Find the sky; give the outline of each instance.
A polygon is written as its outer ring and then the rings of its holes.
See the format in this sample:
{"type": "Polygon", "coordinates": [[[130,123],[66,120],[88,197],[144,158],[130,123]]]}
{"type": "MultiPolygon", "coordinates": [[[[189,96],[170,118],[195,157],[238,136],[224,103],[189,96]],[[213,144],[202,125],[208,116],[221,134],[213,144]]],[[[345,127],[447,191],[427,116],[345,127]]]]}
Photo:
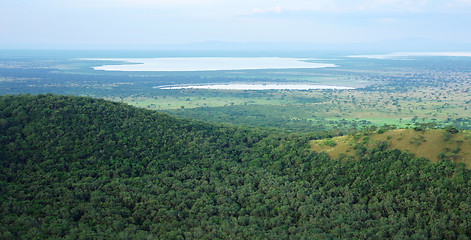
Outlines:
{"type": "Polygon", "coordinates": [[[153,45],[166,44],[183,44],[203,42],[233,42],[237,43],[258,42],[267,43],[284,42],[321,43],[335,44],[358,43],[366,44],[381,41],[407,41],[407,39],[423,39],[449,44],[456,42],[471,44],[471,0],[252,0],[248,1],[242,0],[0,0],[0,48],[69,47],[153,45]]]}

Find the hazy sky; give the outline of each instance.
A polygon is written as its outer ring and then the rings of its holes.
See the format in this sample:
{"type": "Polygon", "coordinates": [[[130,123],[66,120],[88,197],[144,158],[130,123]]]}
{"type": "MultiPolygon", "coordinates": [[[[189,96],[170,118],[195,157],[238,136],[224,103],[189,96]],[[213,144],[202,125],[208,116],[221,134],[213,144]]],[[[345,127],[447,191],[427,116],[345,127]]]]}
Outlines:
{"type": "Polygon", "coordinates": [[[411,38],[425,38],[440,41],[455,41],[471,43],[471,0],[252,0],[248,1],[240,0],[0,0],[0,48],[9,46],[60,45],[147,44],[173,44],[210,41],[251,42],[279,42],[283,41],[296,42],[329,43],[366,42],[411,38]]]}

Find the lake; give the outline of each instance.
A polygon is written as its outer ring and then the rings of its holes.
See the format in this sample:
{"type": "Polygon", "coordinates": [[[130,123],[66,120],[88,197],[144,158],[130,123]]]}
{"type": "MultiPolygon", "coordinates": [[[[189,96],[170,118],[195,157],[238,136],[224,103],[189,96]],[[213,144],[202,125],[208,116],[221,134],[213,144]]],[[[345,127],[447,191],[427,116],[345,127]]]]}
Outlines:
{"type": "Polygon", "coordinates": [[[96,70],[113,71],[207,71],[230,70],[280,69],[320,68],[333,67],[337,65],[329,63],[309,62],[317,59],[280,58],[278,57],[252,57],[248,58],[226,57],[179,57],[177,58],[119,58],[97,59],[84,59],[87,60],[112,61],[126,62],[124,64],[106,65],[92,67],[96,70]]]}
{"type": "Polygon", "coordinates": [[[157,86],[153,88],[166,89],[203,89],[226,90],[300,90],[323,89],[355,89],[351,87],[339,86],[320,85],[308,84],[285,84],[269,83],[245,84],[231,83],[229,84],[217,84],[195,85],[169,86],[157,86]]]}

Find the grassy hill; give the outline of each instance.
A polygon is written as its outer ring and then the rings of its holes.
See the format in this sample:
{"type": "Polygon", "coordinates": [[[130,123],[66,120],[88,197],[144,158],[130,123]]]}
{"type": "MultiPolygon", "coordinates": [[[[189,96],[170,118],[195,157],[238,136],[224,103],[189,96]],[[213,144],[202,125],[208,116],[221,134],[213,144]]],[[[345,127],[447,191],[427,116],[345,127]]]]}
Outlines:
{"type": "Polygon", "coordinates": [[[290,239],[386,239],[468,239],[471,235],[471,204],[469,196],[471,189],[471,171],[445,159],[433,165],[428,161],[398,150],[389,150],[381,144],[370,149],[357,148],[358,159],[330,160],[327,154],[310,151],[309,140],[322,137],[323,134],[298,135],[266,130],[236,128],[178,119],[166,114],[99,99],[50,95],[0,96],[0,239],[290,239]]]}
{"type": "Polygon", "coordinates": [[[464,163],[468,168],[471,167],[471,132],[467,131],[462,131],[454,133],[444,129],[428,129],[424,131],[418,131],[411,129],[397,129],[391,130],[384,133],[359,134],[356,136],[348,135],[325,140],[315,140],[311,141],[311,150],[320,152],[324,151],[332,158],[344,157],[347,156],[356,157],[357,149],[360,147],[372,148],[382,144],[389,149],[398,149],[402,151],[408,151],[412,153],[417,157],[424,157],[435,163],[442,159],[447,159],[456,163],[464,163]]]}

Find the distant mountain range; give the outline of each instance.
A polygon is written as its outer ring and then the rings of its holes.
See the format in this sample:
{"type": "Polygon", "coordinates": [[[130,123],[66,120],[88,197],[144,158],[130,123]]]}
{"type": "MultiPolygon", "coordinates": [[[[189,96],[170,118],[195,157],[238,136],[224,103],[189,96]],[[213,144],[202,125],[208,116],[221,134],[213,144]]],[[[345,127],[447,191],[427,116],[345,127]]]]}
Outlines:
{"type": "Polygon", "coordinates": [[[471,51],[471,42],[461,41],[440,41],[423,38],[408,38],[406,39],[393,39],[374,42],[342,43],[330,43],[294,42],[236,42],[214,41],[197,42],[184,44],[91,44],[87,45],[65,44],[18,44],[14,43],[8,44],[1,44],[0,49],[92,49],[115,50],[152,50],[185,51],[376,51],[451,51],[471,51]]]}

